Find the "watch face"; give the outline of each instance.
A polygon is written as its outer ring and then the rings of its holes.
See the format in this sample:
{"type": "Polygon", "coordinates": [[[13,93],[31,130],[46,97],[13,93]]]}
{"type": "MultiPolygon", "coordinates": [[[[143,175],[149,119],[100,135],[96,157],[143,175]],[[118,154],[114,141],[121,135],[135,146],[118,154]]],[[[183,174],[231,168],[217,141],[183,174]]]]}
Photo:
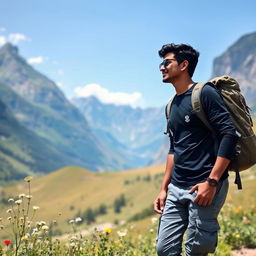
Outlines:
{"type": "Polygon", "coordinates": [[[212,186],[217,186],[218,183],[217,180],[209,178],[207,178],[208,183],[212,186]]]}

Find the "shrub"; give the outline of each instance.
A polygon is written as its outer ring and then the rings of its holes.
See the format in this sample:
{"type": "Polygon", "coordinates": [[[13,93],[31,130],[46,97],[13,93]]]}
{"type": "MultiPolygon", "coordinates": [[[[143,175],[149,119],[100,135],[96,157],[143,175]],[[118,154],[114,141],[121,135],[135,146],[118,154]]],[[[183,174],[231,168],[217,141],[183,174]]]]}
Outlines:
{"type": "Polygon", "coordinates": [[[251,247],[256,247],[256,239],[255,235],[256,231],[256,208],[254,207],[249,210],[245,211],[239,207],[232,207],[231,205],[227,205],[224,211],[222,211],[219,217],[221,228],[221,235],[224,239],[225,242],[234,248],[238,248],[242,246],[251,247]]]}
{"type": "Polygon", "coordinates": [[[121,212],[121,208],[125,206],[126,204],[126,200],[124,194],[122,194],[117,198],[115,199],[114,204],[114,211],[115,213],[119,213],[121,212]]]}

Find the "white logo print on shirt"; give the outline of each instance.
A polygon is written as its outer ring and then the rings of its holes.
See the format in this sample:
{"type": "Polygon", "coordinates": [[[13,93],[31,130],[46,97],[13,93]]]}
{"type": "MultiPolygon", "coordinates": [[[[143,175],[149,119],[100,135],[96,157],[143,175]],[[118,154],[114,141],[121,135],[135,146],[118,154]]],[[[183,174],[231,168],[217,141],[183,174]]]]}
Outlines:
{"type": "Polygon", "coordinates": [[[187,114],[185,117],[185,122],[188,122],[186,123],[190,122],[190,118],[187,114]]]}

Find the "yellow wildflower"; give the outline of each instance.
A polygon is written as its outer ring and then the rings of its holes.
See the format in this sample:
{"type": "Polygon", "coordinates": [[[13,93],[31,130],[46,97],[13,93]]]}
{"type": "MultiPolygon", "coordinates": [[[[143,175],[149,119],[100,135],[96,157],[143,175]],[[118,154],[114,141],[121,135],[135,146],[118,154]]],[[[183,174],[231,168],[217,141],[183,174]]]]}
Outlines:
{"type": "Polygon", "coordinates": [[[236,233],[234,236],[234,237],[238,239],[239,237],[240,239],[240,235],[236,233]]]}
{"type": "Polygon", "coordinates": [[[22,236],[21,240],[27,240],[28,238],[28,236],[24,235],[26,236],[22,236]]]}
{"type": "Polygon", "coordinates": [[[233,212],[237,214],[238,212],[239,214],[240,209],[238,207],[234,207],[233,210],[233,212]]]}
{"type": "Polygon", "coordinates": [[[104,228],[104,230],[103,231],[108,234],[109,234],[113,231],[109,228],[104,228]]]}

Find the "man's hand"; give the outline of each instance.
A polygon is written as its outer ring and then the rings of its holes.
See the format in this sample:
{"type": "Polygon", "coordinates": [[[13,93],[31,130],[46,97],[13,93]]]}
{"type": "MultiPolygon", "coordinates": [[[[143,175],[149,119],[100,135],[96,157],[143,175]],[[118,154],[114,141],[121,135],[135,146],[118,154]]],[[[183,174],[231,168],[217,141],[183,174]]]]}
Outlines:
{"type": "Polygon", "coordinates": [[[163,212],[164,207],[167,195],[167,192],[165,191],[161,191],[157,197],[154,202],[154,211],[159,214],[162,214],[163,212]]]}
{"type": "Polygon", "coordinates": [[[216,187],[212,186],[211,187],[207,181],[206,182],[200,183],[192,187],[189,193],[192,193],[197,190],[198,192],[194,200],[194,202],[198,204],[200,206],[207,206],[211,205],[211,204],[216,193],[216,187]]]}

